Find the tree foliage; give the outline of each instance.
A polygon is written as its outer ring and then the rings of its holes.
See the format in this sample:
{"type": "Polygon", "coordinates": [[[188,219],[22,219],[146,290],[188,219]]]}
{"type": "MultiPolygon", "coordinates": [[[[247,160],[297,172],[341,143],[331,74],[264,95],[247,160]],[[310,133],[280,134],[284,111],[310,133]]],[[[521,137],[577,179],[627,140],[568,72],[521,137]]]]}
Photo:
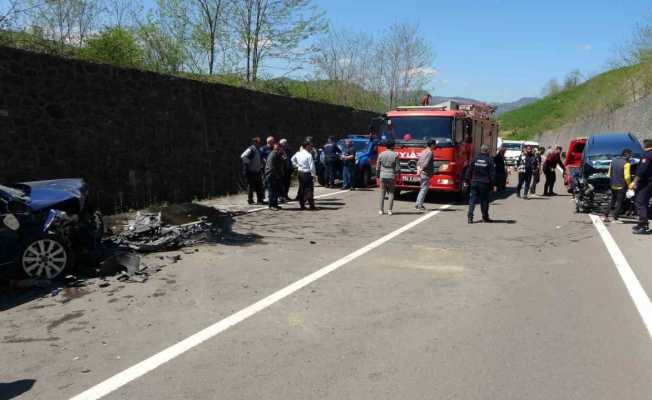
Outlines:
{"type": "Polygon", "coordinates": [[[85,47],[80,51],[80,55],[85,58],[96,61],[130,67],[142,67],[144,60],[144,56],[142,48],[140,47],[134,34],[126,29],[119,27],[107,28],[99,34],[93,37],[88,40],[85,47]]]}
{"type": "Polygon", "coordinates": [[[278,94],[295,96],[381,111],[400,102],[412,102],[414,96],[432,77],[432,50],[415,26],[397,23],[376,35],[346,31],[329,32],[326,15],[314,5],[314,0],[153,0],[146,9],[142,2],[131,0],[0,0],[0,44],[31,50],[178,75],[213,82],[220,82],[278,94]],[[291,73],[294,77],[308,64],[315,66],[313,81],[286,79],[291,73]],[[281,78],[268,79],[274,75],[281,78]]]}
{"type": "MultiPolygon", "coordinates": [[[[354,33],[346,30],[331,32],[320,39],[317,43],[317,51],[312,61],[321,76],[332,81],[340,81],[359,86],[383,96],[387,107],[391,108],[401,103],[411,104],[416,102],[415,93],[422,91],[424,86],[431,81],[435,71],[432,66],[434,58],[432,46],[420,36],[418,26],[396,23],[376,39],[364,33],[354,33]]],[[[346,98],[346,92],[341,94],[346,98]]]]}
{"type": "Polygon", "coordinates": [[[256,81],[259,75],[261,67],[266,59],[282,59],[288,61],[300,59],[312,50],[300,47],[301,43],[313,36],[326,30],[327,26],[324,13],[317,10],[312,4],[311,0],[233,0],[233,27],[238,43],[239,48],[245,63],[245,76],[247,81],[256,81]]]}

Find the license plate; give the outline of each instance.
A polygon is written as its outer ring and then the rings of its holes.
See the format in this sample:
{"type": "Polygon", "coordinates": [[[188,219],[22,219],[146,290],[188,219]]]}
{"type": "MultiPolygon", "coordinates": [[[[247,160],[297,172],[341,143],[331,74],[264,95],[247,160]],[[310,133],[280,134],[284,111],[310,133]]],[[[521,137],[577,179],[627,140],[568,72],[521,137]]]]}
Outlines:
{"type": "Polygon", "coordinates": [[[420,180],[418,176],[403,176],[403,181],[406,182],[410,182],[415,183],[420,182],[420,180]]]}

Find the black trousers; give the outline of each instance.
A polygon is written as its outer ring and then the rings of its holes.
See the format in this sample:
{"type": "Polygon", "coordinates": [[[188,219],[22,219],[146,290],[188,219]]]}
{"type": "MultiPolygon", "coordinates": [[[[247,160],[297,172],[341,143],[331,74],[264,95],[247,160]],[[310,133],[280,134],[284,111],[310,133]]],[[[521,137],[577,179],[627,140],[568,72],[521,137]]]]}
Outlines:
{"type": "Polygon", "coordinates": [[[496,173],[496,182],[497,190],[503,192],[506,188],[507,178],[507,174],[502,171],[496,173]]]}
{"type": "Polygon", "coordinates": [[[534,171],[536,172],[533,172],[532,182],[530,192],[531,194],[535,194],[536,192],[536,187],[537,185],[540,181],[540,172],[538,171],[534,171]]]}
{"type": "Polygon", "coordinates": [[[257,202],[262,203],[264,199],[263,183],[262,178],[260,172],[255,172],[247,171],[246,176],[248,187],[248,199],[249,203],[253,203],[253,196],[256,192],[257,202]]]}
{"type": "Polygon", "coordinates": [[[468,217],[472,219],[474,215],[475,207],[479,200],[481,209],[483,219],[489,219],[489,210],[490,194],[491,190],[489,184],[477,183],[472,183],[470,187],[470,192],[468,213],[468,217]]]}
{"type": "Polygon", "coordinates": [[[299,177],[299,187],[297,197],[299,204],[302,209],[305,208],[306,201],[310,206],[312,208],[314,208],[314,187],[313,178],[311,173],[299,172],[298,179],[299,177]]]}
{"type": "Polygon", "coordinates": [[[622,207],[627,191],[627,187],[622,189],[611,189],[611,194],[610,203],[608,208],[606,212],[606,217],[608,217],[613,209],[613,218],[618,219],[622,211],[622,207]]]}
{"type": "Polygon", "coordinates": [[[325,163],[325,174],[326,180],[325,178],[325,183],[327,187],[333,187],[335,184],[337,161],[338,160],[334,159],[326,158],[325,163]]]}
{"type": "Polygon", "coordinates": [[[291,184],[292,176],[292,171],[290,171],[285,174],[283,182],[283,195],[285,198],[289,198],[289,192],[291,184]]]}
{"type": "Polygon", "coordinates": [[[278,202],[282,189],[283,191],[282,178],[280,177],[275,177],[269,176],[266,180],[267,187],[269,195],[269,208],[278,207],[278,202]]]}
{"type": "Polygon", "coordinates": [[[648,216],[650,199],[652,198],[652,180],[639,189],[636,194],[635,201],[638,216],[639,220],[638,225],[642,227],[647,227],[649,224],[648,216]]]}
{"type": "Polygon", "coordinates": [[[545,179],[544,190],[544,195],[548,195],[554,193],[554,188],[556,180],[556,172],[554,169],[550,170],[551,169],[545,169],[544,172],[546,180],[545,179]]]}
{"type": "Polygon", "coordinates": [[[523,192],[523,196],[527,196],[529,191],[532,180],[533,175],[532,171],[527,171],[523,173],[519,173],[519,180],[517,188],[517,194],[519,195],[521,194],[521,190],[524,189],[523,192]]]}

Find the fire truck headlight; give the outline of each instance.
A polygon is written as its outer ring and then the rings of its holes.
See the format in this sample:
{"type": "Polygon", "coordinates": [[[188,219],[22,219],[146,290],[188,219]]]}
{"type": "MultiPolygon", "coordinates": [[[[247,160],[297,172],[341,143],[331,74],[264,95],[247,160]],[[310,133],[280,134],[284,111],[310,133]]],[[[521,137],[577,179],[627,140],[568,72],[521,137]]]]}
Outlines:
{"type": "Polygon", "coordinates": [[[453,183],[453,181],[449,179],[439,179],[438,178],[437,183],[443,185],[448,185],[453,183]]]}
{"type": "Polygon", "coordinates": [[[443,164],[439,167],[439,171],[448,171],[449,169],[449,164],[445,163],[447,164],[443,164]]]}

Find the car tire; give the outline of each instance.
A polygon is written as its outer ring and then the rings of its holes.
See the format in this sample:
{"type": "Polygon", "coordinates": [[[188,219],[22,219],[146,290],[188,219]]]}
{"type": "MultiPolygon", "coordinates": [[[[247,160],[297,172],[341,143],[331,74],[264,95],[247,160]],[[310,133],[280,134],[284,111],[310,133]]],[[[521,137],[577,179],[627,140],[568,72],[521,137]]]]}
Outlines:
{"type": "Polygon", "coordinates": [[[49,234],[44,234],[30,240],[24,245],[19,262],[21,271],[26,277],[34,279],[55,279],[63,275],[65,271],[69,270],[73,264],[73,254],[68,243],[55,235],[49,234]]]}

